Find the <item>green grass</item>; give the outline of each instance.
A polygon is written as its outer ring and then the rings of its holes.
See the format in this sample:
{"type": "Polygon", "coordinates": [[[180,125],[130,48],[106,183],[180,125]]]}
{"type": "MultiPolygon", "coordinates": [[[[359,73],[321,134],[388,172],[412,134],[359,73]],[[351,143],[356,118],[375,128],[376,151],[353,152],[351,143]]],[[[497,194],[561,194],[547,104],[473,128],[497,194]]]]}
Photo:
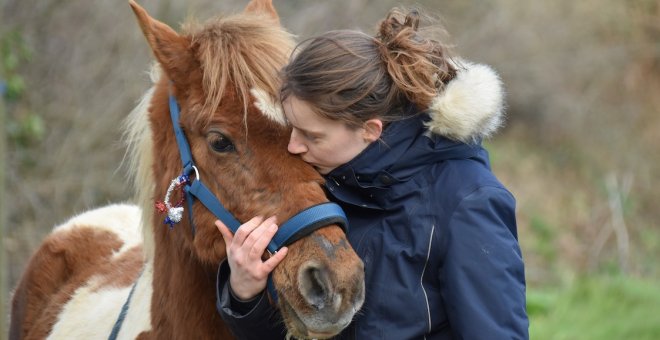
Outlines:
{"type": "Polygon", "coordinates": [[[569,286],[559,289],[528,289],[528,311],[530,319],[530,338],[534,340],[550,339],[554,340],[591,339],[597,340],[620,339],[650,340],[660,339],[660,283],[618,276],[614,277],[595,277],[579,279],[569,286]]]}

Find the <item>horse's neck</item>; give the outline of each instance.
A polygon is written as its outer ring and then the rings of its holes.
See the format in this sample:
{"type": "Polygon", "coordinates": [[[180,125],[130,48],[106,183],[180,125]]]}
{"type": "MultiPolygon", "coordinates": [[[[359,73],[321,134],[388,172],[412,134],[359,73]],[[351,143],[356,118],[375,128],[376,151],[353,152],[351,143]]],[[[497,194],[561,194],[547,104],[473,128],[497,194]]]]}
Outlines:
{"type": "Polygon", "coordinates": [[[227,339],[231,337],[224,326],[215,306],[216,294],[216,268],[209,266],[204,266],[187,251],[175,251],[173,247],[161,243],[156,245],[153,263],[152,283],[153,291],[151,305],[151,316],[152,328],[151,332],[157,339],[204,338],[227,339]]]}

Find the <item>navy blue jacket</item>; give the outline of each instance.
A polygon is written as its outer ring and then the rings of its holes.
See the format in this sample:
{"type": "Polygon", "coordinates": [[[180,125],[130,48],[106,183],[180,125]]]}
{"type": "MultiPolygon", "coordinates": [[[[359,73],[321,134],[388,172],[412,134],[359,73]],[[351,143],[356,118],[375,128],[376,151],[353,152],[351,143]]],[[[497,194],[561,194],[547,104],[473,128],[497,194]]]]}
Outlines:
{"type": "MultiPolygon", "coordinates": [[[[352,161],[334,170],[326,176],[326,187],[329,198],[343,207],[350,225],[347,237],[365,265],[365,303],[353,322],[336,338],[346,339],[528,339],[528,321],[525,308],[525,281],[523,261],[517,239],[514,196],[491,173],[487,151],[477,143],[456,142],[428,130],[430,116],[423,114],[387,125],[381,141],[373,143],[352,161]]],[[[225,264],[220,271],[218,283],[218,310],[233,332],[241,339],[282,339],[285,334],[277,320],[278,316],[262,294],[247,310],[241,310],[228,291],[228,269],[225,264]]]]}

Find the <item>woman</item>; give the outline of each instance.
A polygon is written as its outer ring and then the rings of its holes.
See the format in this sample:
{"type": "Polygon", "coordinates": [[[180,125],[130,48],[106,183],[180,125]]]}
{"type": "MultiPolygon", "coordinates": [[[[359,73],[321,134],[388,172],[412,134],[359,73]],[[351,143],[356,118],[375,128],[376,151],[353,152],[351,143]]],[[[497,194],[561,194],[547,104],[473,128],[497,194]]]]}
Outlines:
{"type": "MultiPolygon", "coordinates": [[[[283,73],[282,103],[292,131],[288,150],[314,166],[325,178],[328,197],[343,207],[351,226],[347,237],[365,265],[366,298],[361,312],[339,338],[374,339],[528,339],[528,323],[525,307],[525,282],[523,261],[517,239],[514,198],[491,172],[487,152],[479,143],[501,125],[503,104],[501,83],[497,75],[487,66],[452,60],[443,44],[421,32],[418,12],[403,13],[394,9],[381,23],[378,36],[374,37],[355,31],[332,31],[305,42],[283,73]]],[[[274,221],[255,218],[242,226],[249,237],[234,238],[227,228],[218,221],[218,227],[229,246],[228,261],[221,266],[217,309],[239,338],[282,338],[281,330],[258,329],[254,320],[269,318],[275,312],[263,297],[267,274],[286,256],[286,248],[264,262],[257,256],[247,255],[255,242],[266,245],[275,232],[274,221]]]]}

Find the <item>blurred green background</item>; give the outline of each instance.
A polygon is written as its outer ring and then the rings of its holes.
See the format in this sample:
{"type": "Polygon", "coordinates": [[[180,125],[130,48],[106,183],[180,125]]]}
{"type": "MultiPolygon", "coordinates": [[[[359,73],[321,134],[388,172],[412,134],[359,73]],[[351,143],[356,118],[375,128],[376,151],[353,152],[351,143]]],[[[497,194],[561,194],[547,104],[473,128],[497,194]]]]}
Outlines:
{"type": "MultiPolygon", "coordinates": [[[[660,167],[660,0],[564,0],[542,1],[498,0],[485,1],[467,0],[399,1],[385,0],[274,0],[285,26],[301,38],[334,28],[359,28],[369,32],[393,5],[417,5],[441,16],[457,52],[467,59],[492,65],[501,75],[507,87],[508,118],[506,127],[486,144],[491,153],[494,171],[517,198],[520,242],[525,256],[531,339],[660,339],[660,217],[658,184],[660,167]]],[[[121,139],[121,122],[150,84],[146,73],[152,57],[126,1],[0,0],[0,180],[1,271],[2,315],[8,315],[7,301],[30,255],[49,230],[72,215],[109,202],[128,201],[132,197],[124,170],[120,166],[124,151],[121,139]]],[[[202,21],[213,15],[241,10],[248,0],[141,0],[151,14],[175,27],[191,17],[202,21]]],[[[6,318],[1,320],[0,339],[6,338],[6,318]]]]}

